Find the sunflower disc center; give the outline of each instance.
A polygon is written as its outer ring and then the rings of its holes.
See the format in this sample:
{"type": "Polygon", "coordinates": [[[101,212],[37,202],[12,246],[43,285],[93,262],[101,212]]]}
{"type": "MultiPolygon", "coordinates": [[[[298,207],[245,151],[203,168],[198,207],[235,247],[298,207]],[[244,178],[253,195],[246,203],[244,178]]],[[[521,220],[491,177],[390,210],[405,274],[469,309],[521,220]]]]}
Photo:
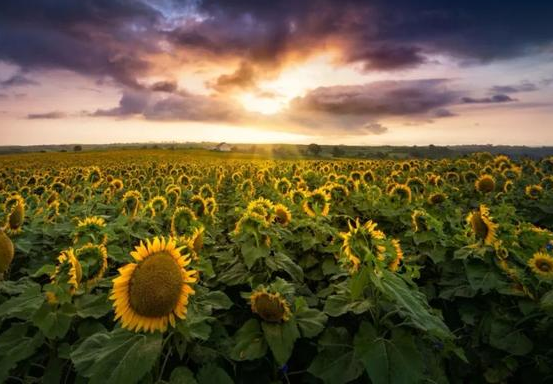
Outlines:
{"type": "Polygon", "coordinates": [[[283,319],[285,311],[284,307],[278,297],[273,296],[266,294],[262,294],[256,298],[255,303],[255,307],[257,312],[264,321],[271,322],[279,322],[283,319]]]}
{"type": "Polygon", "coordinates": [[[131,307],[140,315],[150,317],[160,317],[165,316],[173,311],[180,297],[183,283],[182,270],[174,258],[167,253],[163,252],[159,252],[147,258],[135,269],[130,282],[129,295],[131,307]]]}

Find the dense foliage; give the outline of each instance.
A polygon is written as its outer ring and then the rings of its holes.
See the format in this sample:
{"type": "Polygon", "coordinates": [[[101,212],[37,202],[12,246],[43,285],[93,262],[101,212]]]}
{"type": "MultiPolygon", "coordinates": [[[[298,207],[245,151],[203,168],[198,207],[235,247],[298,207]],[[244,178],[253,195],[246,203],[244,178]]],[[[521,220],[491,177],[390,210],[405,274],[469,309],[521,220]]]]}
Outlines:
{"type": "Polygon", "coordinates": [[[4,224],[0,242],[0,382],[256,382],[552,382],[553,369],[553,232],[553,157],[535,162],[482,153],[454,160],[335,160],[290,161],[220,158],[181,152],[138,151],[28,155],[1,157],[0,186],[1,218],[4,224]]]}

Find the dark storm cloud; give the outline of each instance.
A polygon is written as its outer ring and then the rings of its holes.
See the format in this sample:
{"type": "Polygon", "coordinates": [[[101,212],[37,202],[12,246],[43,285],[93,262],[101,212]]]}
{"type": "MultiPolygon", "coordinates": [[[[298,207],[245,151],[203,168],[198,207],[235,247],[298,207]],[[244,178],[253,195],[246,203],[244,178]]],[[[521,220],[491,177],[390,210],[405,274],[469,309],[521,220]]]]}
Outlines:
{"type": "Polygon", "coordinates": [[[539,87],[533,83],[529,82],[523,82],[516,85],[502,85],[494,86],[489,90],[493,93],[498,94],[508,94],[523,92],[527,92],[539,90],[539,87]]]}
{"type": "Polygon", "coordinates": [[[67,117],[67,114],[62,112],[54,111],[55,112],[37,113],[33,114],[29,114],[27,115],[27,119],[33,120],[40,119],[59,119],[67,117]]]}
{"type": "Polygon", "coordinates": [[[464,97],[461,99],[462,103],[469,104],[481,104],[498,103],[513,102],[518,100],[514,99],[507,95],[503,94],[498,94],[496,95],[491,96],[493,97],[476,98],[468,97],[464,97]]]}
{"type": "Polygon", "coordinates": [[[148,69],[148,64],[142,57],[143,53],[155,51],[155,42],[151,40],[155,35],[153,29],[155,22],[159,16],[156,11],[138,1],[122,0],[85,0],[81,1],[65,0],[50,1],[46,0],[23,1],[19,0],[2,0],[0,4],[0,60],[14,63],[26,70],[57,69],[68,69],[87,75],[99,77],[110,77],[122,84],[137,86],[136,75],[148,69]]]}
{"type": "Polygon", "coordinates": [[[303,97],[295,99],[292,103],[292,111],[315,112],[323,112],[336,115],[387,116],[398,116],[424,114],[434,109],[452,104],[458,99],[459,93],[448,88],[446,79],[425,79],[421,80],[389,81],[382,81],[361,85],[323,87],[313,90],[303,97]]]}

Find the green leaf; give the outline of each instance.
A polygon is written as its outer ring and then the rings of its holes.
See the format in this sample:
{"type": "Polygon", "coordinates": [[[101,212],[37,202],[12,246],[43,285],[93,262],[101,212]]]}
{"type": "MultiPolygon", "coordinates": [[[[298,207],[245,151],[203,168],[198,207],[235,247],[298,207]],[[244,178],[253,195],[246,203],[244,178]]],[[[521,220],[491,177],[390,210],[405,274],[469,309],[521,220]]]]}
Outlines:
{"type": "Polygon", "coordinates": [[[473,261],[466,261],[465,264],[466,272],[469,283],[472,289],[476,291],[481,291],[485,294],[494,289],[497,289],[505,286],[505,282],[503,280],[501,275],[491,266],[483,262],[471,260],[473,261]]]}
{"type": "Polygon", "coordinates": [[[29,287],[22,293],[18,296],[9,299],[0,306],[0,319],[7,317],[15,317],[23,320],[27,320],[41,307],[45,300],[44,296],[41,292],[39,284],[34,285],[29,287]]]}
{"type": "Polygon", "coordinates": [[[270,258],[266,261],[267,265],[271,267],[271,269],[276,270],[280,269],[288,273],[293,280],[299,282],[303,282],[303,277],[304,277],[302,268],[294,262],[291,258],[286,255],[281,253],[278,253],[274,255],[274,257],[270,258]]]}
{"type": "Polygon", "coordinates": [[[253,243],[247,243],[242,245],[241,250],[242,255],[244,259],[244,263],[245,263],[248,269],[251,269],[258,259],[268,256],[270,250],[264,245],[258,247],[253,243]]]}
{"type": "Polygon", "coordinates": [[[281,324],[262,322],[262,327],[265,339],[269,345],[274,357],[279,365],[284,365],[291,356],[296,339],[299,338],[299,332],[295,321],[293,318],[281,324]]]}
{"type": "Polygon", "coordinates": [[[338,294],[336,295],[332,295],[327,298],[324,308],[324,312],[330,316],[337,317],[347,313],[352,312],[356,314],[360,314],[370,309],[372,305],[371,301],[369,300],[352,301],[347,294],[338,294]]]}
{"type": "Polygon", "coordinates": [[[66,335],[70,327],[72,319],[74,315],[74,307],[70,304],[65,304],[60,307],[56,305],[51,305],[46,302],[44,302],[42,306],[32,317],[33,322],[42,332],[48,339],[62,338],[66,335]]]}
{"type": "Polygon", "coordinates": [[[196,302],[201,303],[207,305],[211,308],[216,310],[219,309],[223,309],[225,310],[230,308],[233,304],[232,300],[222,291],[209,291],[204,295],[196,300],[196,302]]]}
{"type": "Polygon", "coordinates": [[[378,336],[373,326],[363,321],[354,340],[355,354],[363,363],[372,382],[380,384],[385,383],[417,383],[422,379],[424,368],[423,360],[416,346],[412,336],[404,330],[398,329],[393,330],[391,339],[387,340],[378,336]]]}
{"type": "Polygon", "coordinates": [[[324,313],[316,309],[312,309],[308,307],[304,297],[298,297],[295,302],[295,311],[294,315],[298,326],[302,334],[302,337],[311,338],[317,336],[325,327],[328,318],[324,313]]]}
{"type": "Polygon", "coordinates": [[[55,272],[56,266],[52,264],[46,264],[39,269],[34,273],[29,276],[32,278],[36,278],[40,277],[44,275],[50,276],[55,272]]]}
{"type": "Polygon", "coordinates": [[[102,293],[97,295],[89,294],[85,294],[75,299],[75,305],[77,309],[77,315],[83,318],[92,317],[97,319],[102,317],[111,311],[112,307],[112,303],[108,299],[107,293],[102,293]]]}
{"type": "Polygon", "coordinates": [[[398,306],[402,314],[409,318],[413,324],[423,331],[427,331],[436,336],[443,339],[451,339],[453,336],[441,318],[432,313],[425,296],[418,289],[410,287],[407,284],[401,277],[394,273],[384,271],[380,281],[373,281],[382,291],[383,295],[398,306]]]}
{"type": "Polygon", "coordinates": [[[95,334],[84,341],[71,353],[71,358],[79,374],[88,378],[90,383],[135,383],[141,380],[151,369],[160,355],[162,348],[162,334],[140,334],[131,332],[124,329],[117,329],[111,332],[95,334]]]}
{"type": "Polygon", "coordinates": [[[265,340],[258,321],[255,319],[250,319],[237,331],[233,339],[235,344],[231,350],[230,355],[231,359],[238,361],[247,360],[254,360],[263,357],[267,351],[267,344],[265,340]]]}
{"type": "Polygon", "coordinates": [[[225,370],[212,363],[204,366],[200,369],[197,375],[198,382],[202,384],[233,384],[234,382],[231,377],[227,374],[225,370]]]}
{"type": "Polygon", "coordinates": [[[193,374],[191,370],[188,367],[180,366],[172,370],[170,377],[169,383],[174,384],[194,384],[198,383],[193,374]]]}
{"type": "Polygon", "coordinates": [[[523,356],[531,352],[533,348],[533,343],[526,335],[519,330],[515,329],[512,324],[505,321],[493,320],[492,322],[490,334],[490,345],[514,355],[523,356]]]}
{"type": "Polygon", "coordinates": [[[17,364],[19,362],[26,359],[35,353],[37,349],[41,346],[44,340],[42,335],[38,333],[31,337],[26,335],[29,327],[27,324],[12,324],[11,327],[4,331],[0,336],[0,382],[4,382],[9,375],[9,371],[14,368],[17,364]]]}
{"type": "Polygon", "coordinates": [[[345,328],[342,327],[338,328],[327,328],[319,340],[320,351],[308,368],[308,372],[324,381],[326,383],[342,384],[350,382],[358,378],[363,372],[363,365],[355,358],[350,336],[345,328]]]}
{"type": "Polygon", "coordinates": [[[542,296],[540,302],[540,306],[549,316],[553,316],[553,290],[550,290],[542,296]]]}

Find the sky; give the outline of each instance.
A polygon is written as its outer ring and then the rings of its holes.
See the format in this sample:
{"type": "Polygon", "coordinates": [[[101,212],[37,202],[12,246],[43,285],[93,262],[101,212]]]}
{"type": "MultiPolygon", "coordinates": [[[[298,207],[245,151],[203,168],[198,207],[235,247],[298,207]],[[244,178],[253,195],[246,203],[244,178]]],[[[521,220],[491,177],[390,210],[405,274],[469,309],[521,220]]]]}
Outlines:
{"type": "Polygon", "coordinates": [[[553,145],[553,1],[431,0],[272,0],[1,0],[0,5],[0,145],[208,141],[236,143],[307,143],[365,145],[451,145],[460,144],[553,145]]]}

